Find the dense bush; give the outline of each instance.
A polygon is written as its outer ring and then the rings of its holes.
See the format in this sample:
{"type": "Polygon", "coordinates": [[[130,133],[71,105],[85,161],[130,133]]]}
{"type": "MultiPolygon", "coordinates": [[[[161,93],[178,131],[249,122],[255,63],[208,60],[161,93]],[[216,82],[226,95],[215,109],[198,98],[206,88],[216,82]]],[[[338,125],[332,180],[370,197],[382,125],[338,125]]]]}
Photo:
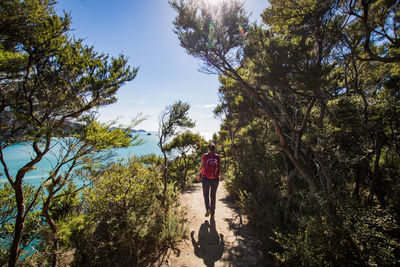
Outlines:
{"type": "Polygon", "coordinates": [[[388,266],[393,266],[400,263],[399,256],[399,242],[392,237],[393,230],[398,229],[399,225],[388,210],[381,210],[374,208],[363,208],[349,201],[339,209],[337,218],[328,218],[324,216],[305,216],[299,217],[299,221],[298,228],[291,233],[274,232],[276,236],[275,241],[281,245],[283,250],[274,254],[280,261],[288,266],[365,266],[369,265],[388,266]]]}
{"type": "MultiPolygon", "coordinates": [[[[52,208],[52,215],[57,218],[59,228],[58,235],[60,248],[57,252],[59,264],[71,266],[96,266],[100,265],[111,266],[141,266],[150,265],[170,249],[174,249],[179,242],[187,236],[185,211],[179,208],[178,193],[173,184],[169,184],[164,194],[161,173],[157,168],[157,157],[147,156],[138,158],[134,157],[125,162],[111,164],[102,174],[97,173],[93,180],[92,186],[86,189],[78,195],[61,198],[52,208]]],[[[42,236],[39,240],[39,252],[24,260],[26,265],[45,265],[51,263],[50,244],[46,238],[46,231],[42,231],[42,236]]]]}
{"type": "MultiPolygon", "coordinates": [[[[315,193],[309,192],[307,183],[294,174],[289,182],[291,164],[283,154],[274,149],[276,143],[274,138],[269,139],[271,132],[262,131],[262,123],[239,123],[234,126],[241,127],[235,136],[234,141],[225,133],[221,131],[219,142],[225,145],[226,159],[230,164],[228,169],[229,179],[226,186],[232,197],[236,200],[255,228],[266,252],[271,253],[282,263],[291,266],[362,266],[375,263],[381,266],[390,266],[398,263],[400,245],[397,238],[399,234],[398,211],[399,157],[395,149],[387,144],[382,148],[382,156],[377,161],[376,146],[376,136],[372,135],[362,126],[363,109],[362,98],[355,96],[343,96],[327,103],[328,113],[323,131],[316,133],[310,130],[303,142],[312,141],[318,134],[320,139],[317,145],[313,145],[314,153],[324,159],[323,174],[330,177],[316,177],[315,181],[320,184],[329,178],[332,182],[331,195],[323,191],[323,185],[318,185],[319,190],[315,193]],[[378,205],[380,198],[370,192],[376,183],[377,174],[380,180],[382,199],[386,206],[378,205]],[[233,171],[235,164],[238,171],[233,171]]],[[[226,123],[223,127],[234,127],[226,123]]]]}
{"type": "Polygon", "coordinates": [[[103,264],[108,265],[125,265],[129,264],[138,265],[151,261],[151,257],[164,252],[167,248],[172,248],[186,235],[185,218],[182,212],[178,209],[177,194],[174,190],[173,186],[169,186],[165,196],[162,190],[162,180],[159,172],[151,172],[140,163],[131,161],[127,165],[117,164],[108,170],[100,179],[95,182],[94,187],[89,190],[84,206],[86,211],[82,217],[73,217],[65,222],[61,231],[64,242],[76,250],[75,255],[74,265],[79,266],[90,264],[95,265],[103,264]]]}

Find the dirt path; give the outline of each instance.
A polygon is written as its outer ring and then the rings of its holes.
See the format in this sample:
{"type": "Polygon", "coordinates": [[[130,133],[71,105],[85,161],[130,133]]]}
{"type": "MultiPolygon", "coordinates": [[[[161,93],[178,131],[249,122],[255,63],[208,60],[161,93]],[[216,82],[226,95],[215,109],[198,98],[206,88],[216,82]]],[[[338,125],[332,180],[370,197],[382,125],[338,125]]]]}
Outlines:
{"type": "Polygon", "coordinates": [[[190,227],[192,233],[190,239],[181,243],[179,256],[172,253],[164,266],[258,266],[269,266],[261,262],[261,252],[257,250],[258,245],[251,235],[246,223],[238,211],[234,209],[230,202],[226,198],[227,194],[222,182],[218,186],[215,220],[205,217],[205,211],[203,198],[201,184],[196,184],[181,196],[181,203],[188,208],[188,212],[190,227]]]}

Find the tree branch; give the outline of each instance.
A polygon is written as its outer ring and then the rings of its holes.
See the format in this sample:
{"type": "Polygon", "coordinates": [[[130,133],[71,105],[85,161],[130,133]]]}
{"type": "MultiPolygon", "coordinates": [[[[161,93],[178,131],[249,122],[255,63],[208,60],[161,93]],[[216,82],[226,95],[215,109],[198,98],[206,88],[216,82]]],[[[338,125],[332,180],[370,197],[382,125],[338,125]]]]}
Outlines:
{"type": "Polygon", "coordinates": [[[13,181],[8,169],[8,167],[4,159],[3,150],[3,149],[0,145],[0,160],[3,166],[5,174],[9,183],[13,186],[14,185],[14,181],[13,181]]]}

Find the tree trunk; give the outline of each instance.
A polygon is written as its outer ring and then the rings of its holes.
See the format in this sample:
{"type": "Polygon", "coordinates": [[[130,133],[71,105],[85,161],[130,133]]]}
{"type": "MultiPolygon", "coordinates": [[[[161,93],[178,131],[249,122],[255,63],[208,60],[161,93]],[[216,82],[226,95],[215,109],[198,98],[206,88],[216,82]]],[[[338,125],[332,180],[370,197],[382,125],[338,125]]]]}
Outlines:
{"type": "Polygon", "coordinates": [[[43,216],[45,217],[46,221],[50,228],[52,232],[52,239],[53,243],[52,254],[52,267],[57,267],[58,265],[58,259],[57,255],[58,251],[58,230],[57,226],[53,220],[52,219],[49,213],[49,208],[54,195],[54,190],[53,192],[49,192],[49,195],[46,200],[43,206],[42,213],[43,216]]]}
{"type": "Polygon", "coordinates": [[[13,184],[14,191],[16,196],[17,214],[14,229],[14,237],[12,245],[10,250],[9,261],[8,263],[9,267],[15,267],[19,257],[19,247],[21,240],[22,234],[24,227],[24,215],[25,211],[24,198],[22,187],[22,180],[18,180],[16,182],[18,181],[18,183],[13,184]]]}
{"type": "MultiPolygon", "coordinates": [[[[33,143],[32,146],[37,155],[35,158],[19,170],[16,176],[14,183],[10,182],[14,190],[15,194],[17,209],[17,214],[14,229],[14,237],[12,245],[10,249],[9,264],[10,267],[16,266],[19,256],[19,246],[21,241],[22,233],[24,229],[25,213],[24,194],[22,186],[22,182],[26,172],[42,159],[45,154],[49,151],[50,147],[50,136],[46,134],[46,145],[44,150],[40,151],[37,145],[37,141],[33,143]]],[[[4,167],[6,165],[2,162],[4,167]]]]}
{"type": "Polygon", "coordinates": [[[289,175],[288,173],[287,180],[287,205],[284,216],[284,224],[287,224],[288,219],[288,215],[291,207],[292,187],[292,182],[295,176],[296,174],[297,176],[297,169],[295,169],[291,171],[289,175]]]}
{"type": "Polygon", "coordinates": [[[185,188],[187,179],[187,171],[188,173],[187,161],[186,156],[183,156],[184,164],[185,167],[183,181],[183,189],[185,188]]]}
{"type": "MultiPolygon", "coordinates": [[[[308,173],[307,168],[295,155],[295,154],[289,147],[283,132],[280,125],[279,125],[277,116],[273,112],[271,107],[272,105],[270,102],[262,98],[257,92],[254,87],[250,86],[247,82],[243,80],[241,76],[233,69],[229,70],[233,74],[233,78],[236,78],[243,86],[247,93],[255,99],[261,106],[261,110],[271,121],[276,134],[278,137],[281,148],[291,161],[300,174],[307,182],[311,191],[315,193],[316,189],[312,177],[313,176],[308,173]]],[[[309,113],[315,101],[315,100],[311,100],[307,109],[309,113]]],[[[306,121],[302,121],[302,129],[303,131],[306,124],[306,121]]],[[[229,73],[228,72],[228,76],[232,77],[229,73]]],[[[297,148],[300,149],[300,147],[297,148]]]]}
{"type": "Polygon", "coordinates": [[[306,169],[306,168],[293,154],[287,146],[283,146],[283,150],[288,157],[291,161],[300,174],[307,182],[311,191],[312,192],[316,192],[316,188],[311,175],[310,175],[306,169]]]}
{"type": "Polygon", "coordinates": [[[183,185],[183,189],[185,189],[187,180],[187,172],[188,172],[186,168],[185,167],[184,178],[183,185]]]}
{"type": "Polygon", "coordinates": [[[52,259],[52,267],[57,267],[58,265],[58,256],[57,258],[58,250],[58,236],[56,232],[53,236],[53,250],[52,254],[53,252],[52,259]]]}
{"type": "Polygon", "coordinates": [[[377,197],[379,202],[382,207],[386,206],[386,202],[384,196],[384,192],[382,192],[381,175],[381,173],[379,163],[383,146],[383,142],[381,138],[377,135],[377,141],[376,149],[374,166],[373,181],[370,196],[370,201],[375,193],[377,197]]]}
{"type": "Polygon", "coordinates": [[[331,175],[329,172],[329,170],[327,170],[325,162],[320,156],[316,155],[315,158],[316,159],[319,166],[320,166],[321,170],[320,170],[326,180],[326,188],[329,195],[332,195],[333,193],[333,183],[331,175]]]}
{"type": "Polygon", "coordinates": [[[167,188],[167,171],[168,159],[165,151],[162,148],[162,152],[164,156],[164,162],[163,175],[164,191],[164,195],[166,194],[167,188]]]}

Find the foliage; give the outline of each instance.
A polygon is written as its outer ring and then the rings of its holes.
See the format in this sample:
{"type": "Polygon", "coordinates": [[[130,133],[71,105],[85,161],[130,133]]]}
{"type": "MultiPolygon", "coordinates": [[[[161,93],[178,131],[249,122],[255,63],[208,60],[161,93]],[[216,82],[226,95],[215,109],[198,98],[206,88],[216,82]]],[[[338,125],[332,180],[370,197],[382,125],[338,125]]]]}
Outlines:
{"type": "Polygon", "coordinates": [[[175,31],[181,44],[186,50],[187,53],[197,58],[201,59],[204,63],[203,71],[207,73],[221,73],[221,64],[230,64],[235,67],[241,63],[236,61],[238,61],[243,51],[242,47],[245,41],[244,33],[248,30],[249,26],[247,17],[243,9],[243,5],[240,1],[234,0],[228,2],[224,1],[218,5],[214,5],[205,1],[187,0],[183,1],[169,0],[171,7],[177,11],[178,15],[174,22],[175,27],[175,31]]]}
{"type": "Polygon", "coordinates": [[[275,255],[288,266],[295,265],[331,266],[376,264],[394,266],[399,245],[395,238],[399,232],[398,220],[399,164],[398,125],[399,97],[399,63],[398,50],[400,25],[398,19],[400,7],[398,1],[272,1],[262,14],[262,24],[249,26],[248,17],[239,1],[227,2],[215,9],[189,0],[169,2],[176,11],[175,30],[182,47],[191,55],[202,60],[206,71],[219,74],[221,85],[219,92],[221,101],[214,113],[223,120],[217,141],[222,147],[226,163],[224,172],[229,174],[228,190],[256,228],[266,251],[276,251],[275,255]],[[212,41],[210,46],[210,34],[209,21],[212,25],[212,41]],[[231,12],[229,20],[224,17],[224,12],[231,12]],[[391,224],[382,218],[394,218],[391,224]]]}
{"type": "Polygon", "coordinates": [[[165,144],[167,140],[177,134],[181,128],[194,127],[194,123],[187,115],[189,108],[190,110],[190,105],[181,101],[177,101],[171,105],[166,107],[164,112],[161,115],[160,122],[159,137],[163,139],[161,139],[160,143],[165,144]]]}
{"type": "MultiPolygon", "coordinates": [[[[122,55],[116,58],[98,52],[92,47],[84,44],[82,40],[70,36],[70,15],[57,16],[55,9],[56,2],[47,0],[1,1],[0,8],[0,77],[2,85],[0,89],[0,159],[5,177],[14,190],[17,213],[15,219],[14,239],[9,248],[9,266],[15,266],[23,249],[20,244],[24,228],[24,223],[29,214],[33,212],[31,203],[24,204],[28,193],[23,187],[25,175],[57,145],[62,148],[56,164],[40,187],[36,189],[36,196],[44,187],[46,190],[41,213],[46,219],[46,223],[53,233],[54,250],[57,250],[57,224],[49,217],[48,209],[52,200],[67,183],[73,170],[87,159],[89,154],[113,147],[127,146],[131,143],[127,138],[127,133],[120,130],[109,131],[107,126],[95,122],[96,108],[114,103],[118,89],[125,83],[134,79],[138,70],[127,65],[127,59],[122,55]],[[31,145],[33,153],[30,160],[13,176],[10,172],[3,149],[18,142],[27,142],[31,145]]],[[[54,251],[54,264],[57,264],[57,255],[54,251]]]]}
{"type": "Polygon", "coordinates": [[[168,174],[168,163],[169,163],[167,155],[167,142],[176,135],[183,129],[190,128],[194,128],[195,124],[188,116],[188,112],[190,105],[179,100],[173,104],[165,108],[160,117],[159,122],[159,130],[158,134],[159,140],[158,145],[163,153],[164,159],[163,174],[164,190],[165,192],[167,188],[168,174]]]}
{"type": "Polygon", "coordinates": [[[187,230],[184,223],[186,219],[183,213],[178,207],[177,194],[172,185],[167,188],[165,205],[162,205],[163,193],[163,188],[160,178],[160,172],[151,171],[138,161],[131,159],[127,165],[118,163],[108,169],[87,193],[87,198],[84,204],[84,213],[68,217],[63,222],[60,231],[60,237],[66,248],[75,249],[74,265],[80,266],[85,265],[124,265],[128,264],[139,265],[148,264],[156,255],[153,253],[163,253],[170,248],[174,248],[181,239],[186,236],[187,230]]]}
{"type": "Polygon", "coordinates": [[[188,131],[185,132],[174,137],[171,142],[165,145],[165,150],[174,157],[171,165],[169,169],[169,176],[171,180],[175,180],[179,183],[181,188],[185,189],[188,179],[188,172],[197,168],[199,164],[198,162],[201,157],[202,151],[206,151],[206,141],[198,134],[194,134],[188,131]]]}
{"type": "Polygon", "coordinates": [[[336,223],[323,216],[316,218],[315,216],[309,217],[305,216],[301,217],[299,227],[295,233],[284,233],[276,232],[276,239],[282,246],[284,250],[280,253],[274,253],[282,262],[289,266],[335,266],[339,265],[356,266],[363,266],[371,264],[376,264],[379,266],[389,266],[399,264],[398,255],[398,242],[391,238],[391,232],[398,227],[398,224],[392,216],[390,211],[386,210],[380,210],[373,208],[365,208],[357,207],[349,201],[342,208],[339,215],[343,224],[339,228],[336,223]]]}
{"type": "Polygon", "coordinates": [[[81,198],[78,193],[78,186],[74,184],[69,184],[65,189],[60,192],[60,195],[55,198],[51,203],[49,208],[49,212],[51,217],[54,221],[59,221],[63,220],[67,217],[72,215],[78,208],[81,204],[81,198]]]}

